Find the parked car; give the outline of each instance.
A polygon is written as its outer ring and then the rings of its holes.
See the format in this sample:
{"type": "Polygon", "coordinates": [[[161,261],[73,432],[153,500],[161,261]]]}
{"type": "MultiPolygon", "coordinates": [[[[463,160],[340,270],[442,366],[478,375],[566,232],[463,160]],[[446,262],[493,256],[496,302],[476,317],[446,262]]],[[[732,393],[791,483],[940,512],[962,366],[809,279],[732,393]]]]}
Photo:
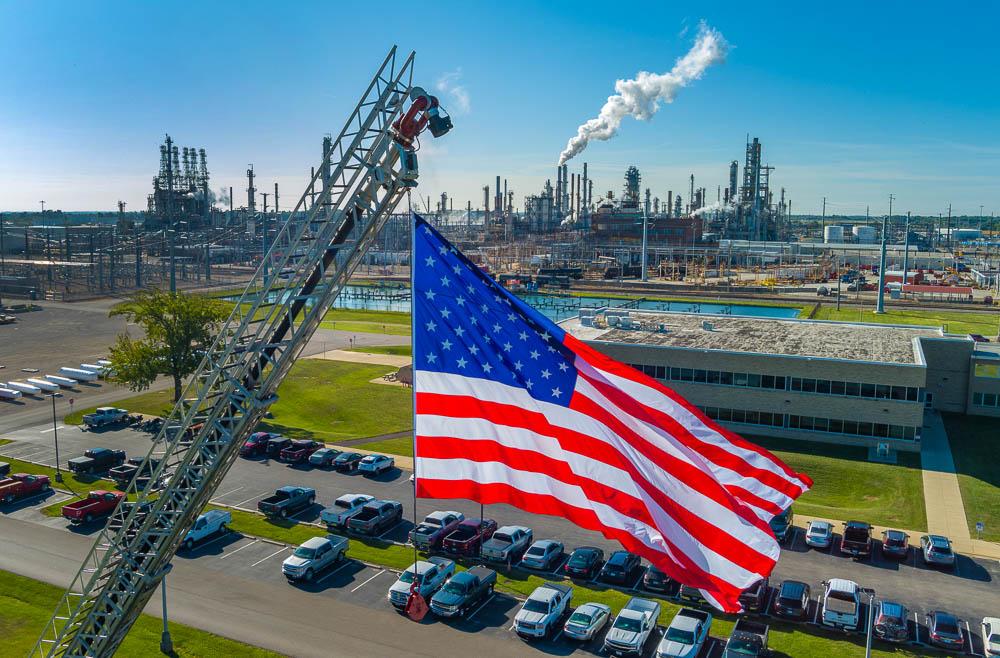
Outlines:
{"type": "Polygon", "coordinates": [[[316,493],[314,489],[305,487],[286,486],[277,490],[275,494],[259,501],[257,505],[259,511],[267,516],[284,518],[311,507],[315,502],[316,493]]]}
{"type": "Polygon", "coordinates": [[[266,454],[268,444],[271,438],[278,436],[267,432],[258,432],[251,434],[240,448],[240,456],[245,457],[252,457],[266,454]]]}
{"type": "Polygon", "coordinates": [[[565,574],[571,578],[590,580],[599,574],[604,562],[604,552],[600,548],[586,546],[575,549],[570,556],[563,568],[565,574]]]}
{"type": "Polygon", "coordinates": [[[553,630],[557,627],[559,621],[569,608],[573,594],[572,588],[564,584],[547,582],[534,590],[525,601],[515,616],[513,625],[516,633],[521,637],[527,639],[537,639],[546,637],[553,630]]]}
{"type": "Polygon", "coordinates": [[[708,612],[686,608],[682,608],[676,614],[664,633],[663,637],[654,654],[655,658],[694,658],[699,655],[708,638],[712,622],[712,615],[708,612]]]}
{"type": "Polygon", "coordinates": [[[385,500],[374,500],[364,505],[360,511],[348,520],[347,526],[350,531],[358,534],[375,535],[395,525],[402,517],[402,505],[399,501],[385,500]]]}
{"type": "Polygon", "coordinates": [[[955,650],[960,650],[964,648],[964,636],[959,625],[959,620],[952,614],[942,611],[932,611],[927,616],[928,635],[931,645],[944,649],[955,650]]]}
{"type": "Polygon", "coordinates": [[[346,472],[353,472],[357,470],[363,457],[362,454],[350,452],[342,452],[333,460],[333,466],[337,471],[346,472]]]}
{"type": "Polygon", "coordinates": [[[608,623],[612,617],[611,608],[605,604],[589,602],[576,608],[572,613],[563,628],[564,634],[572,639],[584,642],[592,640],[608,623]]]}
{"type": "Polygon", "coordinates": [[[871,539],[872,529],[871,525],[866,522],[856,521],[848,521],[845,525],[840,544],[840,552],[844,554],[850,555],[858,559],[870,556],[871,552],[871,539]]]}
{"type": "Polygon", "coordinates": [[[153,472],[159,464],[159,459],[151,458],[144,468],[145,457],[134,457],[128,459],[124,464],[115,467],[109,470],[108,477],[116,483],[120,489],[126,488],[139,473],[136,484],[138,489],[144,488],[148,482],[153,472]]]}
{"type": "Polygon", "coordinates": [[[362,494],[346,494],[337,498],[331,507],[325,508],[321,513],[320,517],[330,530],[346,527],[349,519],[360,511],[364,505],[375,500],[373,496],[362,494]]]}
{"type": "Polygon", "coordinates": [[[298,581],[311,582],[317,574],[343,559],[349,546],[349,539],[335,535],[329,535],[324,537],[312,537],[299,546],[290,556],[283,561],[282,572],[289,581],[298,581]]]}
{"type": "Polygon", "coordinates": [[[684,584],[680,588],[677,595],[678,599],[686,601],[692,604],[703,605],[708,604],[698,587],[684,584]]]}
{"type": "Polygon", "coordinates": [[[454,574],[433,596],[430,601],[430,609],[436,615],[442,617],[463,617],[475,606],[492,596],[497,578],[495,571],[482,566],[475,566],[467,570],[454,574]]]}
{"type": "Polygon", "coordinates": [[[304,439],[302,440],[294,440],[281,450],[280,455],[280,460],[284,462],[294,464],[307,462],[310,456],[325,445],[315,440],[304,439]]]}
{"type": "Polygon", "coordinates": [[[128,415],[128,410],[111,407],[99,407],[94,412],[84,415],[82,419],[85,426],[90,429],[96,429],[105,426],[120,423],[124,421],[128,415]]]}
{"type": "Polygon", "coordinates": [[[756,582],[741,593],[739,597],[739,601],[747,612],[764,612],[770,591],[769,582],[769,578],[765,577],[756,582]]]}
{"type": "Polygon", "coordinates": [[[742,616],[736,622],[723,650],[722,658],[759,658],[768,654],[768,643],[769,629],[768,625],[750,620],[742,616]]]}
{"type": "Polygon", "coordinates": [[[984,649],[987,656],[1000,656],[1000,618],[996,617],[984,617],[981,626],[981,635],[984,645],[984,649]]]}
{"type": "Polygon", "coordinates": [[[635,581],[635,574],[641,567],[641,559],[636,555],[624,550],[617,550],[612,553],[603,566],[599,575],[600,580],[610,584],[625,585],[632,585],[635,581]]]}
{"type": "Polygon", "coordinates": [[[481,555],[484,559],[496,562],[514,563],[520,558],[532,541],[533,533],[531,529],[523,526],[505,526],[496,530],[493,534],[482,546],[481,555]]]}
{"type": "Polygon", "coordinates": [[[63,517],[68,519],[73,524],[88,524],[97,519],[109,516],[126,494],[119,492],[111,492],[98,490],[90,492],[86,498],[63,506],[61,512],[63,517]]]}
{"type": "Polygon", "coordinates": [[[388,472],[394,468],[394,458],[379,454],[365,455],[360,461],[358,468],[359,472],[366,475],[379,475],[388,472]]]}
{"type": "Polygon", "coordinates": [[[122,450],[114,450],[99,447],[86,450],[83,456],[68,460],[67,465],[70,471],[76,474],[94,475],[103,473],[124,463],[126,459],[126,453],[122,450]]]}
{"type": "Polygon", "coordinates": [[[269,437],[265,450],[265,456],[270,459],[279,459],[282,451],[291,445],[292,441],[290,438],[275,434],[274,434],[269,437]]]}
{"type": "Polygon", "coordinates": [[[561,559],[564,552],[564,543],[554,540],[545,539],[536,541],[525,551],[520,564],[523,567],[542,570],[550,570],[561,559]]]}
{"type": "Polygon", "coordinates": [[[886,530],[882,532],[882,552],[884,556],[905,559],[908,554],[908,540],[909,536],[904,532],[897,530],[886,530]]]}
{"type": "Polygon", "coordinates": [[[406,606],[411,590],[416,582],[416,588],[422,597],[429,600],[455,572],[455,563],[451,560],[439,557],[432,557],[425,561],[417,561],[404,571],[390,588],[386,597],[392,606],[402,611],[406,606]]]}
{"type": "Polygon", "coordinates": [[[805,538],[805,542],[807,546],[819,549],[827,549],[831,547],[833,540],[833,526],[830,522],[814,520],[807,523],[805,538]]]}
{"type": "Polygon", "coordinates": [[[790,537],[792,526],[792,512],[790,508],[774,516],[769,523],[770,528],[779,542],[783,543],[790,537]]]}
{"type": "Polygon", "coordinates": [[[641,655],[648,640],[656,626],[661,607],[658,601],[636,597],[632,597],[619,612],[605,636],[604,643],[604,651],[609,654],[617,656],[634,655],[641,655]]]}
{"type": "Polygon", "coordinates": [[[430,552],[440,547],[445,537],[453,531],[465,518],[463,513],[452,511],[435,511],[425,517],[423,521],[410,531],[409,540],[417,549],[426,552],[430,552]]]}
{"type": "Polygon", "coordinates": [[[313,466],[324,468],[330,467],[338,455],[342,452],[333,448],[320,448],[309,456],[309,463],[313,466]]]}
{"type": "Polygon", "coordinates": [[[446,536],[442,542],[442,549],[449,554],[468,556],[477,556],[484,541],[488,540],[493,535],[497,528],[497,522],[491,519],[468,518],[458,524],[454,530],[446,536]]]}
{"type": "Polygon", "coordinates": [[[0,481],[0,502],[8,505],[20,499],[40,493],[49,491],[51,487],[49,476],[20,473],[16,473],[7,478],[0,481]]]}
{"type": "Polygon", "coordinates": [[[647,590],[662,593],[666,592],[672,588],[673,579],[660,569],[651,564],[647,568],[643,575],[642,584],[643,588],[647,590]]]}
{"type": "Polygon", "coordinates": [[[228,524],[233,520],[229,510],[213,509],[205,512],[200,515],[185,536],[183,544],[186,549],[190,551],[196,545],[208,537],[216,534],[226,533],[228,524]]]}
{"type": "Polygon", "coordinates": [[[798,620],[805,618],[808,612],[810,597],[810,586],[806,583],[794,580],[786,580],[781,583],[773,604],[773,612],[777,616],[798,620]]]}
{"type": "Polygon", "coordinates": [[[939,535],[923,535],[920,540],[921,550],[924,563],[928,565],[953,567],[955,563],[955,555],[952,549],[950,540],[946,537],[939,535]]]}
{"type": "Polygon", "coordinates": [[[860,596],[860,589],[856,582],[844,579],[836,578],[823,582],[824,590],[821,602],[821,609],[820,620],[823,625],[844,630],[857,630],[859,623],[859,613],[861,605],[860,596]]]}
{"type": "Polygon", "coordinates": [[[909,639],[908,622],[908,612],[906,607],[893,601],[881,600],[876,603],[874,614],[874,624],[873,629],[876,636],[883,640],[890,642],[902,642],[909,639]]]}

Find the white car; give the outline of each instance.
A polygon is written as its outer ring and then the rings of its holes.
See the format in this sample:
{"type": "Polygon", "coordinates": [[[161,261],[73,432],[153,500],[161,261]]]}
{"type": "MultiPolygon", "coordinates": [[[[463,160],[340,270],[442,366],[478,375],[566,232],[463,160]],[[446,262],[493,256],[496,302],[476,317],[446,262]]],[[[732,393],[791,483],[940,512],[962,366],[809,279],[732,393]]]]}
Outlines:
{"type": "Polygon", "coordinates": [[[611,610],[609,606],[598,603],[588,602],[578,607],[572,614],[564,625],[564,633],[567,637],[584,642],[589,641],[606,626],[611,617],[611,610]]]}
{"type": "Polygon", "coordinates": [[[1000,618],[996,617],[985,617],[982,621],[982,637],[985,649],[986,656],[1000,656],[1000,618]]]}
{"type": "Polygon", "coordinates": [[[833,537],[833,525],[825,521],[816,520],[808,522],[805,537],[805,541],[806,545],[814,548],[827,549],[832,545],[833,537]]]}
{"type": "Polygon", "coordinates": [[[386,472],[390,470],[394,467],[394,458],[379,454],[372,454],[364,457],[359,464],[358,471],[364,474],[378,475],[386,472]]]}

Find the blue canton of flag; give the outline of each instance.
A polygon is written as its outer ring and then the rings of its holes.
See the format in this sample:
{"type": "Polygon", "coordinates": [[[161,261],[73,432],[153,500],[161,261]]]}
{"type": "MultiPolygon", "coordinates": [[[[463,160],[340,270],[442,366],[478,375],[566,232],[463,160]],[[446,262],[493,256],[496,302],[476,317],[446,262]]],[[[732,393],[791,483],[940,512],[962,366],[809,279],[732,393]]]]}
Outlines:
{"type": "Polygon", "coordinates": [[[457,250],[422,218],[416,215],[413,266],[414,350],[414,370],[450,373],[466,377],[480,378],[526,389],[534,399],[568,406],[578,376],[572,362],[573,356],[562,344],[564,331],[543,315],[499,285],[457,250]]]}

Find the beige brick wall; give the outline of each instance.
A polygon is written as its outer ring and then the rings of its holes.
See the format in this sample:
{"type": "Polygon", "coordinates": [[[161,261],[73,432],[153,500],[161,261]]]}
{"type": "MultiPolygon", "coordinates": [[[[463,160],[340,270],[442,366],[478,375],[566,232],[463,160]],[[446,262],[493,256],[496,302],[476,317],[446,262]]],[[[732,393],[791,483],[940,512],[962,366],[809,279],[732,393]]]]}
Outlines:
{"type": "Polygon", "coordinates": [[[990,393],[1000,396],[1000,378],[975,377],[975,366],[976,362],[993,365],[997,361],[990,359],[973,359],[969,369],[967,409],[969,414],[996,417],[1000,417],[1000,407],[986,407],[973,405],[973,393],[990,393]]]}
{"type": "Polygon", "coordinates": [[[970,397],[969,386],[971,357],[974,345],[971,340],[965,340],[930,338],[919,338],[927,368],[926,381],[926,392],[933,395],[932,404],[935,409],[961,413],[967,413],[970,397]]]}

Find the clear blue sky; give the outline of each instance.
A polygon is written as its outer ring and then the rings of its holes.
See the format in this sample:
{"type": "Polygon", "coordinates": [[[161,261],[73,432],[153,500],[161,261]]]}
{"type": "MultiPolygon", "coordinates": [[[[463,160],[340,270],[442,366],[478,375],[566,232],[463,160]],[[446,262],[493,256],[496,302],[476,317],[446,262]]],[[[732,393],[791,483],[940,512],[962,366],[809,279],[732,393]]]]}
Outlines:
{"type": "Polygon", "coordinates": [[[467,113],[451,93],[443,98],[455,117],[455,131],[424,154],[420,191],[426,196],[448,191],[458,206],[481,204],[482,188],[499,174],[510,181],[518,205],[554,174],[554,162],[579,123],[597,114],[617,78],[630,78],[640,70],[664,72],[690,47],[698,21],[704,19],[733,45],[726,64],[712,68],[648,123],[627,119],[615,141],[593,143],[570,167],[589,161],[596,191],[620,190],[625,166],[635,163],[656,195],[686,190],[690,173],[715,196],[716,185],[725,183],[728,161],[743,158],[745,134],[762,138],[765,160],[775,167],[773,187],[786,187],[795,212],[818,212],[825,194],[830,213],[885,212],[889,192],[897,195],[897,210],[936,214],[952,203],[957,214],[1000,211],[1000,47],[995,40],[1000,11],[994,3],[867,2],[823,4],[820,10],[789,2],[781,11],[760,3],[572,2],[434,2],[200,2],[0,2],[0,209],[61,208],[67,210],[112,209],[119,198],[141,209],[158,164],[158,145],[167,131],[179,144],[206,148],[214,188],[234,186],[239,205],[245,198],[245,164],[254,163],[261,189],[281,182],[283,205],[301,193],[308,168],[319,161],[322,134],[337,131],[390,44],[417,51],[417,83],[430,87],[451,72],[469,97],[467,113]]]}

